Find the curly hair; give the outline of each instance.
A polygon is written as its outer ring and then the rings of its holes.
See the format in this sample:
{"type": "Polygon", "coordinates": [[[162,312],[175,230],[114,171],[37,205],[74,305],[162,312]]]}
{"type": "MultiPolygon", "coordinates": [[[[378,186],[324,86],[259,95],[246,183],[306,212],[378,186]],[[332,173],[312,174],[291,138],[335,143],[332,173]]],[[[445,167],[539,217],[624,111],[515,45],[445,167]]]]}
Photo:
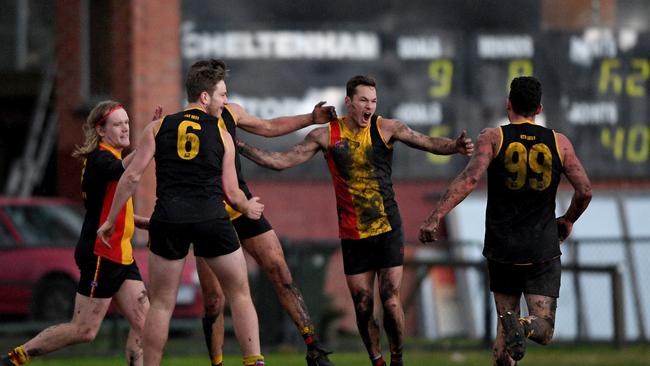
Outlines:
{"type": "Polygon", "coordinates": [[[533,116],[536,112],[541,103],[542,91],[542,87],[540,81],[534,77],[530,76],[522,76],[513,79],[510,85],[509,99],[511,103],[513,111],[518,114],[526,117],[533,116]]]}

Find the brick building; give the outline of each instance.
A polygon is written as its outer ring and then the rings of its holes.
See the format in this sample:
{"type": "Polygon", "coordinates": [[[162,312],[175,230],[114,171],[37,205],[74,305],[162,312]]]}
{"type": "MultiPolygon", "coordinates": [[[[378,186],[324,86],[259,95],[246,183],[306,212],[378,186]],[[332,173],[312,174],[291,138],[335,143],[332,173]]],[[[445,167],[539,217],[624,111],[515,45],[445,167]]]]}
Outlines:
{"type": "MultiPolygon", "coordinates": [[[[90,108],[98,101],[109,98],[114,99],[124,104],[131,118],[131,144],[136,146],[141,129],[150,121],[155,106],[162,105],[169,112],[180,108],[182,97],[182,83],[179,44],[180,12],[180,0],[167,0],[164,7],[156,0],[118,1],[57,0],[56,13],[56,54],[58,69],[56,92],[57,108],[59,115],[59,135],[57,148],[58,178],[57,190],[60,195],[78,199],[81,165],[70,155],[75,145],[83,141],[81,126],[90,108]]],[[[151,167],[140,185],[135,204],[139,213],[149,215],[153,209],[155,184],[151,167]]]]}

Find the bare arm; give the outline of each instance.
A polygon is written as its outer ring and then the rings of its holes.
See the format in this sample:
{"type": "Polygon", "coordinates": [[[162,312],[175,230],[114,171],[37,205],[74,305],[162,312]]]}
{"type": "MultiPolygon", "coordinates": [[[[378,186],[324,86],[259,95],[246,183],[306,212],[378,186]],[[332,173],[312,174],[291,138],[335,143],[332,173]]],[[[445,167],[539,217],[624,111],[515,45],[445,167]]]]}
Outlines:
{"type": "Polygon", "coordinates": [[[411,129],[405,124],[397,120],[391,119],[380,119],[380,128],[385,141],[389,141],[391,138],[402,142],[411,147],[441,155],[448,155],[456,153],[460,153],[465,155],[469,155],[473,152],[474,146],[470,138],[466,134],[464,130],[459,137],[454,140],[442,137],[431,137],[411,129]]]}
{"type": "Polygon", "coordinates": [[[452,182],[442,197],[434,207],[430,214],[420,228],[419,239],[423,243],[435,241],[440,221],[447,213],[467,197],[475,188],[480,179],[489,166],[494,156],[495,151],[500,141],[500,135],[496,128],[489,128],[482,131],[477,142],[477,152],[473,155],[465,168],[452,182]]]}
{"type": "Polygon", "coordinates": [[[568,138],[562,134],[556,133],[558,144],[562,155],[564,159],[564,173],[574,189],[574,193],[570,205],[565,214],[557,219],[560,241],[564,241],[571,233],[573,224],[581,215],[586,209],[591,200],[592,196],[591,184],[589,179],[568,138]]]}
{"type": "Polygon", "coordinates": [[[128,154],[123,160],[122,158],[122,165],[125,169],[128,168],[128,167],[133,159],[133,158],[135,154],[136,150],[134,150],[128,154]]]}
{"type": "Polygon", "coordinates": [[[272,152],[260,149],[247,144],[240,140],[237,143],[242,155],[259,165],[268,168],[279,171],[298,165],[310,159],[320,150],[326,146],[327,132],[327,128],[318,128],[310,132],[301,143],[295,145],[287,151],[283,152],[272,152]]]}
{"type": "Polygon", "coordinates": [[[134,215],[134,221],[135,227],[140,228],[138,229],[148,230],[149,228],[149,224],[150,218],[137,215],[134,215]]]}
{"type": "MultiPolygon", "coordinates": [[[[157,120],[159,124],[162,116],[163,110],[162,106],[158,105],[154,110],[154,112],[152,118],[152,122],[157,120]]],[[[128,167],[132,160],[134,155],[135,155],[135,149],[130,153],[122,160],[122,164],[125,169],[128,167]]],[[[136,225],[137,227],[137,223],[136,221],[136,225]]]]}
{"type": "Polygon", "coordinates": [[[273,137],[285,135],[307,126],[314,124],[324,124],[337,117],[334,107],[330,106],[323,106],[327,102],[321,101],[316,105],[311,113],[302,115],[278,117],[270,120],[264,119],[251,115],[242,107],[233,103],[228,104],[229,108],[238,116],[238,126],[247,131],[254,134],[267,137],[273,137]]]}
{"type": "Polygon", "coordinates": [[[110,246],[108,242],[114,229],[115,220],[119,212],[129,199],[134,193],[145,169],[149,164],[153,158],[155,151],[154,126],[158,126],[158,120],[148,124],[143,131],[143,135],[138,148],[133,154],[132,160],[126,170],[122,175],[118,183],[116,190],[108,216],[97,232],[99,237],[105,245],[110,246]]]}
{"type": "Polygon", "coordinates": [[[263,211],[264,206],[258,202],[259,198],[255,196],[249,200],[244,193],[239,187],[236,170],[235,161],[235,148],[230,134],[226,131],[222,130],[224,146],[224,153],[222,165],[222,182],[225,196],[227,201],[238,211],[252,219],[259,219],[263,211]]]}

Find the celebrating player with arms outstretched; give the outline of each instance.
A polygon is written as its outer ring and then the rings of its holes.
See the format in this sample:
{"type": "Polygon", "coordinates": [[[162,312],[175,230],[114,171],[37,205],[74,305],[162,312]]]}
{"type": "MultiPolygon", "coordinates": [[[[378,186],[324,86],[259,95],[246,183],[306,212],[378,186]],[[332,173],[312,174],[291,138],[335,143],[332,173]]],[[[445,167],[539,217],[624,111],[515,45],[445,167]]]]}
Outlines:
{"type": "Polygon", "coordinates": [[[238,142],[244,156],[263,166],[278,170],[290,168],[308,160],[321,150],[324,154],[334,183],[339,221],[339,234],[341,241],[346,279],[355,307],[358,328],[373,365],[384,365],[379,339],[379,328],[373,316],[374,284],[377,278],[384,315],[384,325],[389,341],[392,366],[402,366],[402,353],[404,318],[400,297],[403,265],[403,236],[400,217],[392,186],[392,157],[394,141],[400,141],[411,147],[438,154],[471,153],[474,146],[464,133],[455,140],[425,136],[412,130],[400,121],[375,115],[377,101],[376,84],[372,78],[365,76],[356,76],[347,81],[345,102],[348,114],[332,121],[328,126],[315,129],[308,134],[303,142],[296,145],[286,152],[269,152],[238,142]]]}

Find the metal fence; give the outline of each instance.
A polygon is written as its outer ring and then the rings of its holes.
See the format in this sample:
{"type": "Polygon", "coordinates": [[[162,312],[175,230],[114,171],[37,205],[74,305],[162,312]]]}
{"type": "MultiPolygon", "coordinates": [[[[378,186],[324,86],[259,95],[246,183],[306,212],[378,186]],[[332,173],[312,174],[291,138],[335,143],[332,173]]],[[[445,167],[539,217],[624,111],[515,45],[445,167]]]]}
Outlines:
{"type": "MultiPolygon", "coordinates": [[[[650,308],[650,288],[639,286],[647,268],[638,269],[638,254],[650,249],[650,238],[628,238],[627,244],[619,239],[598,238],[574,240],[563,257],[563,291],[559,303],[556,337],[559,342],[605,342],[617,347],[633,341],[647,342],[647,322],[645,310],[650,308]],[[621,257],[611,256],[609,263],[605,260],[595,264],[589,260],[589,254],[604,245],[629,254],[621,257]]],[[[414,344],[406,344],[408,348],[435,347],[442,344],[441,340],[453,339],[458,341],[444,343],[445,347],[456,347],[470,345],[481,347],[490,345],[494,336],[496,318],[491,294],[487,285],[487,267],[484,260],[453,260],[448,249],[453,246],[476,246],[477,243],[441,243],[434,248],[427,246],[407,246],[411,251],[405,262],[405,286],[411,290],[402,292],[406,317],[416,318],[417,329],[407,328],[408,334],[421,339],[414,344]],[[463,320],[460,332],[439,332],[436,337],[429,337],[423,328],[428,326],[423,312],[431,310],[431,299],[424,301],[431,293],[422,290],[429,285],[437,286],[436,282],[431,283],[432,269],[446,269],[456,276],[454,304],[471,322],[463,320]],[[435,256],[418,255],[413,252],[437,252],[435,256]],[[474,329],[466,328],[468,323],[473,323],[474,329]]],[[[330,344],[337,348],[353,349],[362,347],[361,342],[347,342],[336,329],[341,310],[333,309],[331,295],[324,291],[333,263],[341,260],[337,242],[290,242],[285,240],[285,252],[288,263],[304,296],[313,319],[330,344]]],[[[300,347],[300,340],[291,321],[281,308],[270,284],[259,270],[251,271],[251,286],[260,318],[261,338],[267,349],[281,344],[300,347]]],[[[61,354],[118,354],[122,350],[128,326],[120,316],[113,316],[106,319],[94,346],[75,346],[61,354]]],[[[199,318],[175,319],[171,322],[170,352],[177,354],[205,352],[199,318]]],[[[0,321],[0,350],[15,347],[52,323],[2,317],[0,321]]],[[[230,322],[227,318],[227,343],[236,349],[230,322]]],[[[345,282],[337,279],[338,285],[345,287],[345,282]]],[[[597,257],[608,255],[606,250],[597,257]]]]}

